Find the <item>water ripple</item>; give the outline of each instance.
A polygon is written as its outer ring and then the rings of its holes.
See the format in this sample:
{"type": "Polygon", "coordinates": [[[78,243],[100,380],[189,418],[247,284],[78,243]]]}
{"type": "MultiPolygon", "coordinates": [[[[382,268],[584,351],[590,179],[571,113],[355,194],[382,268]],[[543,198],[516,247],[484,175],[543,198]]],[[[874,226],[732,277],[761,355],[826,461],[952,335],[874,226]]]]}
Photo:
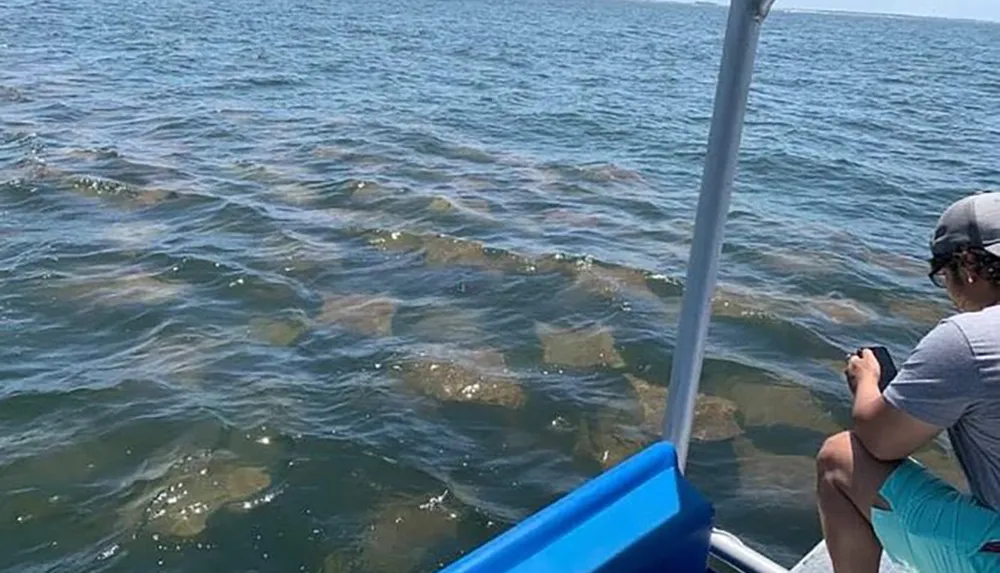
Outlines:
{"type": "MultiPolygon", "coordinates": [[[[435,2],[250,3],[117,0],[102,5],[49,0],[0,7],[0,383],[0,570],[428,570],[453,559],[596,474],[610,451],[638,445],[640,400],[631,380],[667,384],[725,13],[712,7],[629,2],[435,2]]],[[[735,420],[706,420],[740,430],[736,438],[694,445],[690,476],[717,504],[719,522],[787,563],[820,538],[812,500],[811,455],[826,434],[847,423],[847,402],[839,371],[845,349],[880,341],[900,357],[951,308],[925,278],[926,234],[944,205],[973,189],[997,187],[995,97],[1000,91],[991,67],[1000,57],[995,26],[978,23],[774,13],[761,44],[701,390],[735,408],[735,420]]],[[[921,456],[948,476],[955,463],[932,447],[921,456]]]]}

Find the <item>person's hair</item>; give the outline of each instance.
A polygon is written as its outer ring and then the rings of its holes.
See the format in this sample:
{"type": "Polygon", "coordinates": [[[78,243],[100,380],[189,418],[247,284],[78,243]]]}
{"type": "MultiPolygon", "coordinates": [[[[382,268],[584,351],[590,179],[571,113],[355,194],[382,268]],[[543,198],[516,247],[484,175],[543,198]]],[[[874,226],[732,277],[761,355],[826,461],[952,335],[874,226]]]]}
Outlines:
{"type": "Polygon", "coordinates": [[[971,263],[972,268],[981,277],[988,281],[995,287],[1000,288],[1000,257],[993,254],[980,247],[963,247],[952,254],[947,266],[952,273],[956,273],[959,267],[971,263]]]}

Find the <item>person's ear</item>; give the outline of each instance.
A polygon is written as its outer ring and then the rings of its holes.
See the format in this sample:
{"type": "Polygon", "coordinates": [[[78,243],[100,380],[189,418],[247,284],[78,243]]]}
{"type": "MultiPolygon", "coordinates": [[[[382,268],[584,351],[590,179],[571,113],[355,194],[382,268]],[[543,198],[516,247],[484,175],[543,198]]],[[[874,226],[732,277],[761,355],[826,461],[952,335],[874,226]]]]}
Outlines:
{"type": "Polygon", "coordinates": [[[971,253],[963,253],[960,266],[962,273],[960,277],[963,283],[972,284],[981,278],[977,269],[977,265],[975,263],[975,259],[971,253]]]}

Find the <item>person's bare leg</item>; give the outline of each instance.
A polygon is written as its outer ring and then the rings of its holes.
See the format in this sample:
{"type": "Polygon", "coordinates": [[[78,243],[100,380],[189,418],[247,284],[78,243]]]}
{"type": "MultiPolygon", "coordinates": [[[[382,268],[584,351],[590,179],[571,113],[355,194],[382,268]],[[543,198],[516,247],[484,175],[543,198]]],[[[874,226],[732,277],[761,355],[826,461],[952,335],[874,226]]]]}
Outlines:
{"type": "Polygon", "coordinates": [[[898,464],[879,461],[873,457],[851,432],[843,432],[829,438],[822,447],[817,457],[817,495],[821,525],[834,568],[835,573],[877,573],[881,556],[882,548],[870,524],[872,505],[888,509],[878,494],[881,485],[898,464]]]}

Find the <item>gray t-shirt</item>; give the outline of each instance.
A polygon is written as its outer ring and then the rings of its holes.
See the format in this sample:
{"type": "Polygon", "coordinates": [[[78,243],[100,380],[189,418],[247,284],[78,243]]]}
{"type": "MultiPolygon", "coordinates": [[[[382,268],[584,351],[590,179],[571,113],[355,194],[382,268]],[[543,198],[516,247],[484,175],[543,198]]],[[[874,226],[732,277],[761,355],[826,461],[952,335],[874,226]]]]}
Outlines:
{"type": "Polygon", "coordinates": [[[994,306],[981,311],[958,314],[942,321],[922,339],[882,395],[890,404],[925,422],[947,429],[952,446],[968,480],[971,492],[981,503],[1000,511],[1000,306],[994,306]]]}

